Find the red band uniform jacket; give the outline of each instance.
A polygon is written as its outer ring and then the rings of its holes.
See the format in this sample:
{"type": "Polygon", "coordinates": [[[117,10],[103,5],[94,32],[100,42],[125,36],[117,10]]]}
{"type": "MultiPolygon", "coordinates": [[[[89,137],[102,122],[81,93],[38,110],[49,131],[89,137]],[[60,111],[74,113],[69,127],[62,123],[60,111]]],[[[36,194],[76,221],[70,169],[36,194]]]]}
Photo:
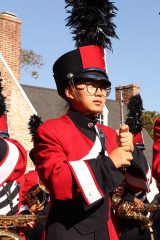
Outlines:
{"type": "Polygon", "coordinates": [[[154,139],[153,150],[153,154],[152,171],[153,176],[159,183],[160,181],[160,118],[159,116],[156,120],[154,127],[154,139]]]}
{"type": "MultiPolygon", "coordinates": [[[[42,189],[41,188],[39,181],[39,177],[37,173],[37,171],[33,170],[24,174],[23,180],[24,178],[22,189],[21,188],[22,195],[21,193],[22,197],[20,199],[20,206],[19,213],[22,214],[31,214],[30,212],[30,208],[32,205],[38,203],[36,202],[43,204],[44,208],[40,211],[35,213],[35,215],[40,216],[45,215],[47,219],[47,217],[49,208],[49,194],[42,189]]],[[[46,221],[44,219],[41,223],[41,221],[36,224],[33,229],[26,229],[24,232],[26,239],[33,239],[38,240],[42,239],[42,236],[45,224],[46,221]]]]}
{"type": "MultiPolygon", "coordinates": [[[[25,212],[29,214],[29,209],[31,205],[36,203],[36,201],[39,201],[39,203],[43,203],[45,207],[46,204],[49,200],[49,196],[48,192],[44,191],[41,187],[41,185],[39,181],[39,177],[37,173],[37,171],[33,170],[24,174],[23,179],[23,185],[21,191],[22,192],[20,200],[20,208],[19,213],[23,213],[25,212]]],[[[45,210],[41,211],[42,215],[44,211],[45,210]]]]}
{"type": "Polygon", "coordinates": [[[28,172],[23,175],[23,184],[21,190],[20,206],[19,213],[21,213],[25,212],[29,213],[29,208],[26,195],[31,191],[34,191],[39,185],[38,179],[38,175],[36,171],[34,170],[28,172]]]}
{"type": "MultiPolygon", "coordinates": [[[[88,118],[74,111],[69,111],[67,114],[57,119],[48,120],[38,128],[35,138],[35,146],[36,168],[40,176],[50,193],[51,201],[51,207],[48,222],[48,227],[57,223],[62,224],[67,229],[74,227],[80,234],[86,234],[97,231],[105,226],[109,218],[108,213],[108,203],[109,195],[118,185],[122,184],[124,178],[122,173],[118,170],[115,167],[108,155],[113,149],[117,147],[116,138],[116,132],[110,128],[97,124],[97,121],[88,118]]],[[[57,233],[54,237],[55,240],[62,239],[57,233]]],[[[103,239],[115,239],[107,234],[103,239]]],[[[62,230],[60,227],[59,233],[60,235],[62,230]]],[[[111,230],[109,224],[109,232],[111,230]]]]}
{"type": "Polygon", "coordinates": [[[0,155],[0,214],[3,215],[12,215],[17,213],[18,212],[18,208],[20,195],[20,187],[21,177],[24,173],[26,168],[27,160],[27,153],[23,146],[17,141],[13,139],[9,138],[1,138],[0,136],[0,150],[1,148],[0,155]]]}

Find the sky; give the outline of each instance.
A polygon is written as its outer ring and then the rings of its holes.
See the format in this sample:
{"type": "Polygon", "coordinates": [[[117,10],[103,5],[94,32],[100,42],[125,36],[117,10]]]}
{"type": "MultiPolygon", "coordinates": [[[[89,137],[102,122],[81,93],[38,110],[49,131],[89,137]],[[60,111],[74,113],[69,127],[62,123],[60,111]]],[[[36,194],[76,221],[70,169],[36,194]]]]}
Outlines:
{"type": "MultiPolygon", "coordinates": [[[[112,90],[109,99],[115,99],[115,88],[121,85],[136,84],[140,86],[140,92],[143,102],[144,109],[148,111],[155,111],[160,112],[160,27],[160,0],[154,0],[150,1],[144,0],[113,0],[118,10],[117,15],[114,21],[117,27],[116,31],[119,39],[112,39],[113,52],[107,51],[107,65],[109,78],[112,83],[112,90]]],[[[72,38],[71,31],[65,26],[67,15],[65,8],[65,0],[47,0],[43,1],[35,0],[0,0],[0,12],[6,11],[14,13],[21,19],[21,49],[32,50],[43,57],[44,64],[39,70],[39,78],[35,79],[31,78],[30,74],[22,69],[21,74],[21,84],[37,86],[56,89],[53,77],[52,68],[54,61],[64,53],[75,49],[75,44],[72,38]]]]}

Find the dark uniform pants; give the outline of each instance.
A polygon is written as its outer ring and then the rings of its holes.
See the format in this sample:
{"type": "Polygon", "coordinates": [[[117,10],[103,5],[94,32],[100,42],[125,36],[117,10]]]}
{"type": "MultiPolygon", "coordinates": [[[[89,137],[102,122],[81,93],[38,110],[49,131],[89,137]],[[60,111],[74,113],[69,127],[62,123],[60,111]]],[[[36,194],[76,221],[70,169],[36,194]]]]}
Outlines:
{"type": "Polygon", "coordinates": [[[106,230],[107,230],[106,226],[100,229],[95,232],[94,232],[87,234],[83,234],[83,235],[80,233],[73,227],[66,229],[62,224],[58,223],[54,223],[54,224],[49,226],[46,237],[45,239],[48,240],[109,240],[108,234],[106,230]]]}

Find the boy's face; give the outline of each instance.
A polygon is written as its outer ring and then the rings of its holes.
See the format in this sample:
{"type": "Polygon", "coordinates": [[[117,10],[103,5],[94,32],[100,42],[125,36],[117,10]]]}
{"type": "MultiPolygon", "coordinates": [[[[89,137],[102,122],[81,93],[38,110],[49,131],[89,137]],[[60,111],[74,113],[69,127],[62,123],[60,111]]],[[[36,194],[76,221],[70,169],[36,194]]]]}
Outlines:
{"type": "Polygon", "coordinates": [[[75,83],[74,88],[69,86],[66,91],[66,95],[68,98],[71,104],[71,105],[75,110],[80,112],[86,115],[97,114],[101,114],[105,103],[106,97],[108,94],[108,90],[105,82],[103,81],[93,81],[91,82],[88,81],[84,82],[75,83]]]}

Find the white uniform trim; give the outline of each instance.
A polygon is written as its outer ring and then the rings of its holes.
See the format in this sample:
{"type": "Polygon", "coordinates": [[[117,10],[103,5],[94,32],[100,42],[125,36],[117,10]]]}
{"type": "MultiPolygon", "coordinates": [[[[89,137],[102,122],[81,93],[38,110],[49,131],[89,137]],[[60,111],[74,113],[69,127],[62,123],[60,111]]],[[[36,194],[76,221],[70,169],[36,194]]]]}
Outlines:
{"type": "Polygon", "coordinates": [[[148,193],[150,191],[150,187],[152,180],[152,176],[151,169],[148,163],[148,172],[146,174],[147,181],[148,193]]]}
{"type": "MultiPolygon", "coordinates": [[[[75,178],[83,196],[83,197],[88,205],[89,205],[103,198],[105,196],[104,195],[95,179],[94,174],[92,174],[92,170],[90,169],[89,164],[85,161],[83,160],[89,160],[95,158],[97,158],[102,149],[102,146],[99,137],[99,132],[97,126],[95,126],[95,129],[97,133],[96,139],[92,147],[87,155],[82,158],[78,160],[72,161],[69,162],[70,165],[75,178]]],[[[108,156],[107,150],[106,152],[105,150],[105,155],[108,156]]]]}
{"type": "MultiPolygon", "coordinates": [[[[0,213],[1,215],[5,215],[9,212],[10,212],[11,209],[9,204],[7,205],[1,209],[0,208],[0,213]]],[[[18,205],[19,198],[19,194],[18,194],[13,198],[15,199],[12,199],[13,208],[18,205]]]]}
{"type": "Polygon", "coordinates": [[[1,201],[2,205],[0,209],[0,213],[1,215],[5,215],[9,213],[12,210],[10,205],[8,200],[7,202],[6,200],[8,199],[8,194],[11,198],[11,201],[13,205],[13,209],[14,208],[17,206],[18,206],[19,199],[19,195],[17,187],[19,188],[17,183],[18,182],[14,181],[13,182],[9,190],[9,191],[3,190],[4,188],[2,187],[6,187],[7,183],[5,183],[0,187],[0,191],[2,196],[0,199],[0,203],[1,201]],[[8,192],[10,191],[10,193],[8,192]],[[15,194],[16,192],[16,196],[15,194]],[[14,199],[13,197],[14,195],[14,199]],[[6,204],[5,202],[6,201],[6,204]]]}
{"type": "Polygon", "coordinates": [[[87,155],[82,158],[81,160],[88,160],[94,158],[96,158],[99,154],[101,151],[101,149],[102,147],[99,139],[97,135],[96,138],[96,139],[93,146],[87,155]]]}
{"type": "MultiPolygon", "coordinates": [[[[16,181],[14,181],[10,189],[11,195],[15,189],[17,186],[17,185],[16,181]]],[[[7,195],[5,194],[1,197],[0,198],[0,202],[2,202],[6,200],[7,199],[7,195]]],[[[1,191],[3,190],[3,186],[2,188],[3,185],[5,187],[7,184],[7,182],[3,184],[0,188],[0,192],[1,191]]]]}
{"type": "Polygon", "coordinates": [[[150,203],[151,203],[156,195],[157,194],[159,193],[159,189],[157,187],[156,181],[152,176],[152,183],[150,185],[150,191],[151,192],[147,193],[147,198],[150,203]]]}
{"type": "Polygon", "coordinates": [[[19,157],[19,153],[18,149],[14,144],[10,142],[5,139],[6,142],[8,146],[8,155],[4,162],[0,167],[0,184],[2,184],[10,175],[14,169],[18,161],[19,157]]]}
{"type": "Polygon", "coordinates": [[[28,205],[21,205],[19,209],[18,215],[19,214],[24,211],[28,210],[29,212],[29,209],[28,205]]]}
{"type": "MultiPolygon", "coordinates": [[[[96,139],[93,146],[87,155],[82,158],[81,160],[87,160],[98,157],[99,153],[100,153],[102,148],[100,140],[98,136],[97,137],[96,135],[96,139]]],[[[97,133],[97,135],[99,135],[98,129],[95,125],[95,129],[97,133]]],[[[106,150],[105,152],[105,156],[108,156],[108,154],[106,150]]]]}
{"type": "Polygon", "coordinates": [[[80,160],[78,161],[70,161],[69,163],[72,168],[74,172],[75,177],[77,180],[77,182],[81,190],[81,192],[87,203],[89,205],[93,203],[102,198],[103,198],[103,195],[98,188],[94,179],[87,165],[84,161],[80,160]]]}

